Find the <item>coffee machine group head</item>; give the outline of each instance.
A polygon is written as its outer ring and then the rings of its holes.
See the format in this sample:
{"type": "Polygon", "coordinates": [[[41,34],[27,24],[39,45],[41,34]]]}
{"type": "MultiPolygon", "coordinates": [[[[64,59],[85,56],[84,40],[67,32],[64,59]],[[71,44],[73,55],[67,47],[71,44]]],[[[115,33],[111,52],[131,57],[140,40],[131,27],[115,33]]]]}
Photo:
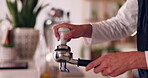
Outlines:
{"type": "Polygon", "coordinates": [[[54,55],[54,57],[55,61],[59,62],[59,68],[61,72],[69,72],[69,69],[67,69],[67,63],[73,64],[79,66],[86,66],[91,62],[93,61],[91,60],[85,60],[77,59],[79,60],[73,59],[73,52],[72,54],[71,49],[68,45],[67,47],[67,40],[64,39],[64,35],[68,32],[70,31],[70,29],[63,27],[61,28],[59,28],[58,31],[60,37],[59,44],[55,50],[54,55]]]}

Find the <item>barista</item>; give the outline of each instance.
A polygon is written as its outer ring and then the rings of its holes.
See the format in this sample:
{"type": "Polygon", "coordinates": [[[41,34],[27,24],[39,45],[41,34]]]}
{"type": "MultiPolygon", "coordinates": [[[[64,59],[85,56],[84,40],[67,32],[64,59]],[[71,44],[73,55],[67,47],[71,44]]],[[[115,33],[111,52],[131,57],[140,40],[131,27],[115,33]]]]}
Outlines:
{"type": "Polygon", "coordinates": [[[89,71],[90,69],[94,69],[94,72],[97,73],[101,72],[103,76],[107,76],[108,75],[114,77],[120,75],[125,72],[132,69],[139,69],[139,74],[140,78],[148,78],[148,72],[147,68],[148,60],[148,51],[147,53],[148,47],[148,6],[147,8],[148,1],[146,0],[127,0],[126,2],[121,8],[118,12],[118,14],[114,17],[105,21],[95,23],[79,25],[68,24],[66,23],[60,24],[54,27],[54,32],[57,39],[59,39],[59,35],[57,31],[59,27],[66,27],[70,29],[71,31],[66,34],[64,38],[67,40],[69,40],[75,38],[84,37],[88,44],[96,44],[101,43],[107,41],[120,39],[128,36],[137,31],[137,40],[138,50],[136,51],[125,52],[113,53],[107,54],[95,60],[88,65],[87,64],[86,71],[89,71]],[[137,22],[137,17],[138,19],[138,25],[137,22]]]}

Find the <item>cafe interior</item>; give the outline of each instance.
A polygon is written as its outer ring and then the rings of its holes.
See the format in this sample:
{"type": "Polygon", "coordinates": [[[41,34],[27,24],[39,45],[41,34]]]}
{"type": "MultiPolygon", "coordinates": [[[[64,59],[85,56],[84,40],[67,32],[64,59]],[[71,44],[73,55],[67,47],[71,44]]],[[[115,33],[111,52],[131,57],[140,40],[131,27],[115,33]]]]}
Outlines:
{"type": "MultiPolygon", "coordinates": [[[[66,23],[78,25],[83,24],[88,24],[103,21],[115,17],[119,10],[126,1],[127,0],[0,0],[0,44],[0,78],[138,78],[137,69],[130,70],[118,76],[114,77],[108,76],[104,76],[100,73],[94,73],[93,69],[89,71],[86,71],[85,63],[90,61],[95,60],[100,57],[109,53],[125,52],[129,51],[133,51],[137,50],[136,41],[136,32],[132,34],[128,37],[117,40],[109,41],[93,45],[88,45],[83,37],[78,38],[69,40],[65,42],[66,46],[60,46],[62,40],[58,41],[53,32],[53,27],[59,24],[66,23]],[[68,47],[69,50],[64,51],[64,49],[58,49],[61,47],[68,47]],[[61,61],[61,59],[70,59],[70,61],[61,61]],[[76,63],[80,61],[85,62],[78,65],[79,64],[76,63]],[[69,54],[64,54],[66,52],[69,54]]],[[[63,34],[65,29],[61,29],[61,33],[59,29],[59,33],[63,34]]]]}

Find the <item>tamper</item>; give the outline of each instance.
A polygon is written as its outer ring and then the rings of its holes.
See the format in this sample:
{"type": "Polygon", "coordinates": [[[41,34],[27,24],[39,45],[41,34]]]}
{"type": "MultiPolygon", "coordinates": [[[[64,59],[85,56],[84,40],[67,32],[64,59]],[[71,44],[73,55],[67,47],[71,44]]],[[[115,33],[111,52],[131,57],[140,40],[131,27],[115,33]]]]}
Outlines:
{"type": "Polygon", "coordinates": [[[83,60],[79,58],[80,59],[73,59],[73,52],[72,54],[71,49],[68,45],[67,47],[67,40],[64,40],[64,37],[65,33],[69,32],[70,30],[70,29],[63,27],[61,28],[60,29],[59,27],[58,32],[60,36],[60,41],[58,42],[60,42],[58,46],[57,45],[57,50],[56,48],[54,54],[54,58],[58,63],[59,61],[59,67],[62,73],[63,72],[69,72],[69,70],[67,68],[66,64],[68,63],[73,64],[79,66],[86,66],[91,62],[94,60],[83,60]]]}

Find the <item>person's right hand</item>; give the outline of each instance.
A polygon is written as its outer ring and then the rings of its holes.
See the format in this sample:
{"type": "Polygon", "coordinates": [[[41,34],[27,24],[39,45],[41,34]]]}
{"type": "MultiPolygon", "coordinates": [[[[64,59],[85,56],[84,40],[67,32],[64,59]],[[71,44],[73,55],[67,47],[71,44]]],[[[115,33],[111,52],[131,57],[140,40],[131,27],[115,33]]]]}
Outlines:
{"type": "Polygon", "coordinates": [[[89,24],[80,25],[76,25],[64,23],[62,24],[60,24],[53,27],[54,33],[57,39],[59,40],[60,39],[58,31],[59,28],[64,27],[68,28],[71,30],[65,34],[64,39],[66,40],[70,40],[72,38],[87,37],[89,37],[90,38],[92,34],[92,26],[89,24]]]}

